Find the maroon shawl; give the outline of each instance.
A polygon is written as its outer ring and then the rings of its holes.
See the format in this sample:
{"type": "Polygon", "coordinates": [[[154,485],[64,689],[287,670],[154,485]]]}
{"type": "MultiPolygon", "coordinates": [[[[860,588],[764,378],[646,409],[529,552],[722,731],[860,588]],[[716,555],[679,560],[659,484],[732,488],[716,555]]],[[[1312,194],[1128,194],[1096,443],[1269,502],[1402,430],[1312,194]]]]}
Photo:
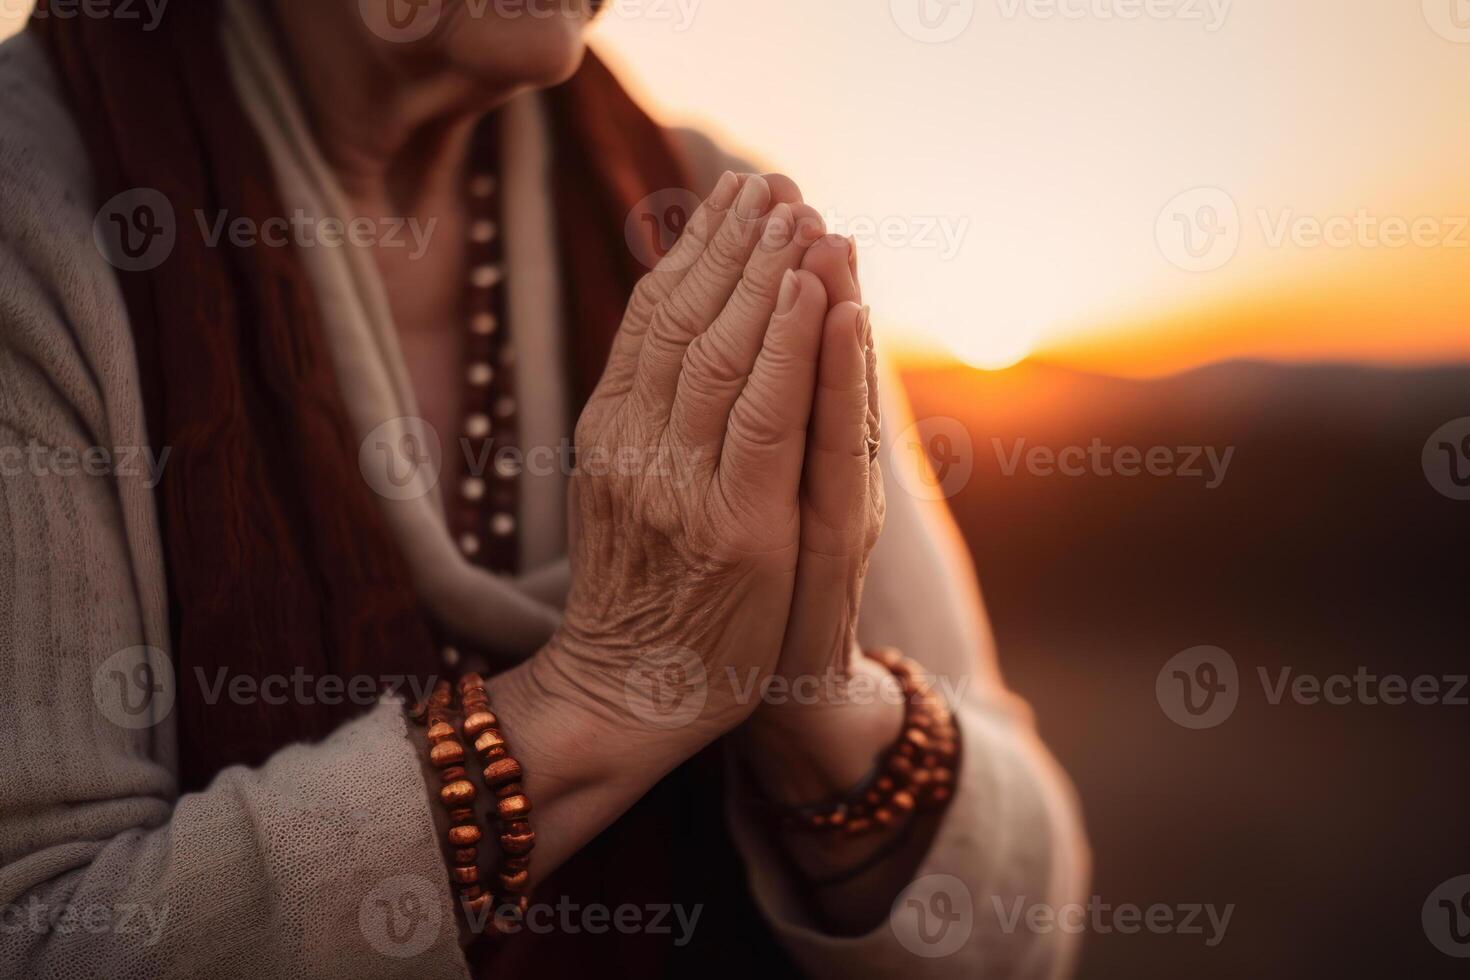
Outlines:
{"type": "MultiPolygon", "coordinates": [[[[217,0],[171,3],[156,30],[142,31],[140,19],[38,16],[31,25],[48,50],[87,146],[96,180],[96,202],[139,186],[158,189],[174,207],[179,238],[168,258],[149,272],[119,272],[135,340],[150,440],[172,452],[157,493],[168,581],[173,654],[179,678],[178,716],[182,789],[199,789],[227,764],[256,765],[287,743],[323,737],[361,707],[205,698],[218,675],[350,677],[433,673],[437,662],[425,613],[356,460],[356,447],[322,332],[317,305],[294,249],[209,246],[190,217],[197,211],[263,220],[284,214],[267,155],[233,90],[217,30],[217,0]]],[[[644,976],[686,972],[692,961],[732,965],[779,959],[756,917],[723,824],[717,761],[705,755],[668,779],[547,883],[544,892],[579,903],[704,906],[694,944],[673,951],[669,935],[522,935],[495,952],[494,974],[578,977],[607,966],[644,976]]],[[[637,107],[599,61],[590,57],[572,80],[550,93],[558,218],[575,411],[597,380],[631,288],[643,269],[624,237],[625,217],[648,193],[689,184],[664,132],[637,107]]]]}

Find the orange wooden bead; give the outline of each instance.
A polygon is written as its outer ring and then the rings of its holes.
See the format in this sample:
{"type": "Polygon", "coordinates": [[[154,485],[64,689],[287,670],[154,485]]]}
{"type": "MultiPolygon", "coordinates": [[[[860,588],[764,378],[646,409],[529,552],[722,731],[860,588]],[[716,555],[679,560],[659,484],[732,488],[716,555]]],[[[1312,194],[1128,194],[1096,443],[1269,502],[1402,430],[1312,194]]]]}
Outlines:
{"type": "Polygon", "coordinates": [[[463,730],[467,738],[475,738],[482,733],[496,724],[496,717],[488,711],[481,710],[473,713],[466,717],[463,724],[463,730]]]}
{"type": "Polygon", "coordinates": [[[451,766],[440,771],[441,782],[448,783],[463,779],[466,775],[466,769],[462,766],[451,766]]]}
{"type": "Polygon", "coordinates": [[[451,823],[462,823],[472,821],[475,816],[474,809],[467,807],[449,809],[449,818],[451,823]]]}
{"type": "Polygon", "coordinates": [[[440,788],[440,797],[446,806],[454,807],[469,803],[475,798],[476,792],[474,784],[465,779],[459,779],[440,788]]]}
{"type": "Polygon", "coordinates": [[[858,818],[860,819],[849,820],[844,828],[847,833],[854,836],[867,832],[872,828],[872,821],[866,818],[858,818]]]}
{"type": "Polygon", "coordinates": [[[450,725],[443,721],[439,721],[432,724],[428,729],[426,733],[426,737],[431,746],[436,745],[446,739],[453,738],[455,734],[454,730],[450,725]]]}
{"type": "Polygon", "coordinates": [[[457,866],[451,869],[451,877],[455,883],[463,885],[473,884],[479,881],[479,872],[478,867],[471,865],[457,866]]]}
{"type": "Polygon", "coordinates": [[[478,926],[483,924],[488,914],[488,910],[493,900],[491,894],[483,892],[463,902],[467,917],[473,923],[478,926]]]}
{"type": "Polygon", "coordinates": [[[500,835],[499,842],[503,851],[508,854],[517,855],[528,854],[534,847],[536,834],[528,829],[522,832],[508,831],[500,835]]]}
{"type": "Polygon", "coordinates": [[[898,813],[905,814],[912,812],[915,808],[916,802],[912,794],[906,791],[899,791],[894,793],[889,802],[889,806],[898,813]]]}
{"type": "Polygon", "coordinates": [[[495,749],[505,750],[505,740],[497,730],[491,729],[482,733],[475,739],[474,746],[477,751],[484,755],[495,749]]]}
{"type": "Polygon", "coordinates": [[[497,812],[501,820],[510,820],[524,816],[530,813],[532,809],[531,801],[524,794],[517,794],[500,799],[497,803],[497,812]]]}
{"type": "Polygon", "coordinates": [[[509,872],[523,870],[529,867],[530,859],[527,855],[506,855],[501,860],[500,866],[501,870],[509,872]]]}
{"type": "Polygon", "coordinates": [[[522,776],[522,771],[518,761],[510,757],[505,757],[492,762],[483,769],[483,777],[487,786],[493,787],[520,780],[522,776]]]}
{"type": "Polygon", "coordinates": [[[454,849],[451,856],[452,860],[458,864],[471,864],[477,862],[478,858],[478,851],[477,847],[471,846],[470,847],[458,848],[454,849]]]}
{"type": "Polygon", "coordinates": [[[464,847],[476,844],[482,839],[482,832],[479,827],[473,824],[464,824],[451,827],[447,833],[447,837],[450,843],[457,847],[464,847]]]}
{"type": "Polygon", "coordinates": [[[503,872],[498,876],[503,890],[512,893],[519,893],[524,889],[529,880],[529,873],[526,869],[509,873],[503,872]]]}
{"type": "Polygon", "coordinates": [[[461,676],[458,682],[458,687],[461,693],[471,690],[478,687],[483,687],[483,680],[479,674],[474,672],[468,672],[461,676]]]}
{"type": "Polygon", "coordinates": [[[503,784],[495,789],[494,792],[497,799],[504,799],[524,793],[524,789],[521,783],[517,782],[512,782],[503,784]]]}
{"type": "Polygon", "coordinates": [[[432,745],[430,752],[430,762],[437,767],[454,765],[464,762],[465,752],[463,745],[455,739],[447,739],[432,745]]]}

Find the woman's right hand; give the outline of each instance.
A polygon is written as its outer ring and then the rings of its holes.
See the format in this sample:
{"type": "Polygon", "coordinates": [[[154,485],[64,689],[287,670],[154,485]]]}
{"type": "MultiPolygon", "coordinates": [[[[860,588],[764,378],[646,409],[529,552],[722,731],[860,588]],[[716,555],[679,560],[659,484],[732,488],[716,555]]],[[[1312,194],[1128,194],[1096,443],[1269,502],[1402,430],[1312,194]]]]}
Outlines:
{"type": "Polygon", "coordinates": [[[604,374],[576,428],[578,463],[570,494],[572,588],[562,626],[547,652],[592,709],[634,725],[687,730],[692,739],[708,741],[739,724],[755,706],[750,693],[775,668],[791,602],[800,539],[798,494],[827,300],[821,279],[800,269],[807,248],[824,233],[820,216],[809,206],[772,201],[772,181],[726,174],[668,254],[634,291],[604,374]]]}

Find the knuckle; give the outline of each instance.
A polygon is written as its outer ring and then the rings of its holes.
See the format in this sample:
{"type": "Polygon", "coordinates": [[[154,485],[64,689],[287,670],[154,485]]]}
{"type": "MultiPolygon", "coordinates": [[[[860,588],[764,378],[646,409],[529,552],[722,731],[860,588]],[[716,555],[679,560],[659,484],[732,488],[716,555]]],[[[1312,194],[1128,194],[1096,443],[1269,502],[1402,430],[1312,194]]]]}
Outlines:
{"type": "Polygon", "coordinates": [[[730,229],[739,222],[727,222],[726,226],[722,226],[722,231],[714,239],[706,253],[711,270],[722,277],[727,278],[745,266],[746,258],[744,243],[738,231],[730,229]]]}
{"type": "Polygon", "coordinates": [[[692,381],[701,384],[730,384],[742,380],[745,372],[727,341],[722,340],[715,334],[706,331],[691,344],[685,356],[684,369],[692,381]]]}
{"type": "Polygon", "coordinates": [[[632,320],[646,323],[658,308],[661,291],[660,283],[654,273],[648,273],[639,279],[630,297],[624,320],[632,320]]]}
{"type": "Polygon", "coordinates": [[[701,332],[705,326],[695,304],[686,292],[678,291],[660,303],[654,313],[648,341],[686,343],[701,332]]]}
{"type": "Polygon", "coordinates": [[[751,312],[774,308],[780,284],[780,275],[784,273],[787,267],[783,266],[778,269],[764,268],[752,264],[746,267],[732,302],[741,304],[742,312],[751,312]]]}
{"type": "Polygon", "coordinates": [[[755,449],[770,449],[784,444],[790,432],[779,410],[768,397],[743,397],[736,404],[731,413],[728,424],[729,436],[744,447],[755,449]]]}

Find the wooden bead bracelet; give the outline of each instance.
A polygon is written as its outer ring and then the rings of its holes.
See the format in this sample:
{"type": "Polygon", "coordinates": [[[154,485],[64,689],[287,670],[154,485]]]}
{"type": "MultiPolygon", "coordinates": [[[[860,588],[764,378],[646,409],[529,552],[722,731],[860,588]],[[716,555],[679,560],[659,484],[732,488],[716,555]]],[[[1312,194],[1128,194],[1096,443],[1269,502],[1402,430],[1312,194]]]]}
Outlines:
{"type": "Polygon", "coordinates": [[[902,734],[879,758],[872,772],[856,787],[839,798],[808,806],[775,808],[778,822],[786,830],[836,833],[857,836],[892,827],[912,814],[941,808],[952,796],[959,749],[958,734],[949,708],[926,681],[923,667],[894,649],[876,649],[865,654],[889,670],[899,682],[904,697],[905,711],[902,734]]]}
{"type": "Polygon", "coordinates": [[[496,873],[503,906],[514,906],[518,915],[525,915],[529,902],[527,891],[531,853],[535,845],[535,835],[529,820],[532,806],[521,781],[523,774],[519,762],[511,755],[508,743],[489,704],[489,695],[479,674],[468,673],[459,680],[458,687],[465,716],[463,733],[470,739],[483,767],[482,776],[486,789],[494,794],[500,858],[496,873]]]}
{"type": "MultiPolygon", "coordinates": [[[[440,776],[439,798],[449,813],[450,827],[446,835],[451,880],[459,890],[459,899],[468,922],[474,927],[486,921],[486,910],[497,913],[511,905],[523,916],[527,908],[530,853],[536,840],[527,818],[532,806],[521,783],[521,765],[512,757],[489,704],[488,694],[479,675],[466,674],[454,688],[446,681],[438,682],[428,699],[410,710],[414,721],[428,726],[429,760],[440,776]],[[485,833],[473,806],[478,792],[465,767],[473,763],[460,734],[486,764],[483,772],[484,786],[496,795],[496,820],[499,832],[500,860],[496,870],[502,901],[498,902],[480,879],[479,848],[485,833]],[[453,695],[457,688],[461,700],[456,711],[453,695]]],[[[490,920],[498,933],[501,922],[498,916],[490,920]]]]}

